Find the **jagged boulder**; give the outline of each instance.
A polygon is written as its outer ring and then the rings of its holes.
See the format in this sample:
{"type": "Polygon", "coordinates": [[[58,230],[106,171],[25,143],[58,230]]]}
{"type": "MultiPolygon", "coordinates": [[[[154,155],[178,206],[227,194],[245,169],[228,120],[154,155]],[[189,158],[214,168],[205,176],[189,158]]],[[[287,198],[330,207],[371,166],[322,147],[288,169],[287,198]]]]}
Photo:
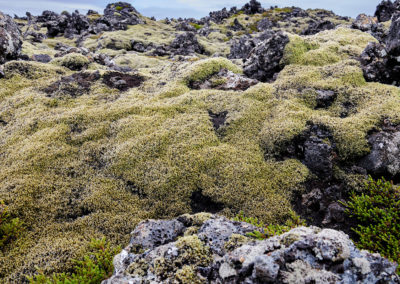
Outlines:
{"type": "Polygon", "coordinates": [[[384,0],[377,6],[376,10],[375,15],[378,19],[379,22],[385,22],[390,20],[393,14],[396,10],[396,7],[394,3],[390,0],[384,0]]]}
{"type": "Polygon", "coordinates": [[[376,177],[384,176],[389,179],[398,179],[400,176],[400,126],[394,126],[388,125],[383,128],[382,131],[376,132],[372,134],[368,137],[368,141],[371,146],[371,153],[361,160],[360,166],[364,168],[372,175],[376,177]]]}
{"type": "Polygon", "coordinates": [[[396,12],[392,18],[392,23],[385,43],[370,43],[363,52],[360,58],[364,75],[367,81],[371,81],[400,86],[400,12],[396,12]]]}
{"type": "Polygon", "coordinates": [[[114,260],[115,272],[111,278],[102,282],[103,284],[142,283],[150,282],[159,283],[306,283],[400,283],[396,270],[397,265],[376,254],[358,250],[345,233],[329,229],[322,230],[316,227],[299,227],[281,235],[261,241],[257,241],[246,236],[247,233],[258,229],[250,224],[231,221],[223,217],[204,213],[194,215],[184,215],[170,221],[159,221],[151,220],[140,223],[132,234],[130,243],[114,260]]]}
{"type": "Polygon", "coordinates": [[[140,16],[139,12],[130,4],[125,2],[118,2],[112,3],[107,5],[106,9],[104,11],[104,16],[102,20],[108,24],[112,28],[117,30],[122,29],[126,29],[127,25],[135,25],[144,23],[140,16]]]}
{"type": "Polygon", "coordinates": [[[17,25],[10,16],[4,14],[0,11],[0,64],[4,63],[5,61],[10,60],[17,59],[21,52],[22,43],[20,30],[17,25]]]}
{"type": "Polygon", "coordinates": [[[262,13],[264,12],[264,8],[263,10],[261,3],[255,0],[251,0],[250,2],[245,4],[242,8],[241,11],[242,11],[246,14],[251,15],[258,13],[262,13]]]}
{"type": "Polygon", "coordinates": [[[282,69],[280,62],[283,56],[284,49],[289,42],[289,38],[281,32],[272,32],[269,34],[269,38],[257,44],[257,46],[253,49],[248,57],[245,62],[244,67],[244,72],[248,77],[259,80],[264,82],[269,81],[273,79],[275,74],[279,73],[282,69]]]}
{"type": "Polygon", "coordinates": [[[203,54],[205,52],[204,47],[200,45],[198,41],[195,33],[191,32],[185,32],[187,33],[179,34],[170,45],[170,49],[171,49],[173,54],[178,55],[191,55],[195,53],[203,54]]]}
{"type": "Polygon", "coordinates": [[[325,30],[330,30],[335,28],[335,24],[330,21],[314,21],[310,23],[308,27],[304,30],[302,32],[303,35],[313,35],[325,30]]]}
{"type": "Polygon", "coordinates": [[[222,23],[223,21],[231,16],[237,12],[236,8],[235,7],[229,10],[229,11],[225,8],[219,11],[210,12],[209,15],[208,20],[210,20],[218,24],[222,23]]]}

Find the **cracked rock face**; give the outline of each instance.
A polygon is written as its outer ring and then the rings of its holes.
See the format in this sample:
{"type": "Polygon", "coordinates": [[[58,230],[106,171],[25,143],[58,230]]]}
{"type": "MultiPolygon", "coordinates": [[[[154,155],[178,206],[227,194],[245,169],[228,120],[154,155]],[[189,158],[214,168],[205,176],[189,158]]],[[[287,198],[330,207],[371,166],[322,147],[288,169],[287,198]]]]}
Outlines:
{"type": "Polygon", "coordinates": [[[284,50],[289,41],[288,37],[281,32],[272,33],[270,37],[264,41],[258,44],[251,52],[246,61],[244,65],[244,73],[249,77],[264,82],[271,81],[274,77],[274,75],[282,70],[282,66],[280,64],[281,58],[282,60],[284,50]]]}
{"type": "Polygon", "coordinates": [[[0,12],[0,64],[2,64],[9,60],[17,59],[21,52],[21,48],[22,44],[21,35],[20,31],[17,25],[12,19],[11,17],[0,12]]]}
{"type": "Polygon", "coordinates": [[[172,283],[176,282],[187,283],[311,283],[400,283],[396,271],[396,265],[378,255],[358,250],[346,234],[330,229],[322,230],[316,227],[298,227],[284,234],[260,241],[244,236],[256,228],[249,224],[231,221],[223,217],[204,213],[195,215],[185,215],[170,221],[159,221],[151,220],[140,223],[132,234],[131,242],[114,260],[115,270],[114,275],[102,283],[172,283]]]}
{"type": "Polygon", "coordinates": [[[370,154],[363,159],[360,164],[361,167],[365,168],[368,172],[374,176],[384,176],[388,178],[394,179],[400,177],[400,126],[397,126],[372,134],[368,139],[372,149],[370,154]]]}

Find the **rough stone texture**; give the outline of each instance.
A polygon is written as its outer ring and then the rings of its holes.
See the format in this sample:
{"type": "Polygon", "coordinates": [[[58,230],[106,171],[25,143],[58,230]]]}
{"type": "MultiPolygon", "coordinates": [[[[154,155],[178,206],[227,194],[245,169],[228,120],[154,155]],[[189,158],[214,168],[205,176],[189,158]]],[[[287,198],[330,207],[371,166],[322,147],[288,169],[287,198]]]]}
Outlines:
{"type": "Polygon", "coordinates": [[[360,166],[364,168],[371,174],[377,177],[384,176],[390,179],[395,179],[400,177],[400,126],[395,127],[391,126],[385,127],[382,131],[372,134],[367,138],[371,146],[371,153],[367,156],[360,162],[360,166]]]}
{"type": "Polygon", "coordinates": [[[250,2],[245,4],[242,8],[241,11],[242,11],[246,14],[250,15],[258,13],[262,13],[264,12],[264,8],[263,10],[261,3],[255,0],[251,0],[250,2]]]}
{"type": "Polygon", "coordinates": [[[392,1],[390,0],[384,0],[377,6],[376,10],[375,15],[378,19],[379,22],[385,22],[390,20],[392,16],[396,9],[396,8],[392,1]]]}
{"type": "Polygon", "coordinates": [[[96,81],[100,79],[100,75],[98,71],[93,73],[89,72],[82,72],[76,73],[70,76],[66,76],[57,81],[42,90],[47,94],[48,97],[60,98],[69,97],[73,98],[89,93],[91,85],[96,81]]]}
{"type": "Polygon", "coordinates": [[[103,22],[115,30],[126,29],[127,25],[131,25],[144,24],[143,20],[140,19],[138,11],[130,4],[125,2],[115,2],[117,3],[108,4],[104,11],[104,15],[103,19],[100,19],[99,23],[103,22]]]}
{"type": "Polygon", "coordinates": [[[229,58],[234,59],[243,59],[247,58],[250,53],[254,48],[256,44],[255,43],[255,39],[248,35],[244,35],[237,40],[234,40],[231,46],[229,58]]]}
{"type": "Polygon", "coordinates": [[[0,64],[4,63],[5,61],[10,60],[17,59],[21,52],[21,48],[22,44],[21,35],[20,31],[17,25],[11,17],[0,12],[0,64]]]}
{"type": "Polygon", "coordinates": [[[33,60],[38,62],[47,63],[51,61],[52,60],[51,56],[50,56],[46,54],[36,54],[32,56],[32,58],[33,60]]]}
{"type": "Polygon", "coordinates": [[[111,278],[102,282],[103,284],[120,283],[172,283],[176,282],[191,283],[344,283],[400,283],[396,271],[396,265],[376,254],[358,250],[345,233],[329,229],[322,230],[316,227],[298,227],[284,234],[261,241],[252,240],[243,236],[256,228],[246,223],[234,222],[218,216],[187,215],[171,221],[154,221],[142,222],[134,231],[133,236],[141,235],[139,239],[133,237],[129,245],[114,259],[115,273],[111,278]],[[145,251],[135,252],[136,247],[142,244],[144,239],[148,247],[145,251]],[[159,241],[160,233],[166,232],[166,239],[159,241]],[[188,278],[180,278],[183,271],[190,272],[184,274],[188,278]],[[236,243],[233,247],[227,244],[236,243]],[[185,237],[179,237],[183,233],[185,237]]]}
{"type": "Polygon", "coordinates": [[[264,82],[269,81],[273,79],[275,74],[281,71],[282,69],[280,62],[283,56],[283,52],[285,47],[289,41],[288,37],[281,32],[278,32],[271,35],[271,37],[264,41],[260,43],[252,50],[250,55],[246,60],[244,67],[244,72],[248,77],[259,80],[264,82]]]}
{"type": "Polygon", "coordinates": [[[319,22],[313,22],[309,24],[308,28],[307,28],[303,31],[302,32],[303,35],[313,35],[325,30],[330,30],[335,28],[335,24],[329,21],[323,21],[319,22]]]}
{"type": "Polygon", "coordinates": [[[373,81],[400,86],[400,12],[398,12],[393,15],[391,26],[385,43],[370,43],[363,52],[360,58],[364,75],[367,81],[373,81]]]}
{"type": "Polygon", "coordinates": [[[377,25],[378,21],[376,17],[372,17],[365,14],[362,14],[358,15],[354,22],[353,21],[352,27],[358,29],[362,31],[369,31],[371,30],[377,25]]]}
{"type": "Polygon", "coordinates": [[[266,17],[267,18],[264,18],[258,22],[257,27],[258,31],[262,32],[263,31],[269,30],[276,25],[272,22],[266,17]]]}
{"type": "Polygon", "coordinates": [[[176,37],[175,40],[171,43],[170,48],[171,48],[173,53],[177,55],[190,55],[195,53],[199,53],[200,54],[204,53],[204,49],[199,43],[196,37],[195,33],[190,32],[186,32],[188,33],[181,34],[176,37]]]}
{"type": "MultiPolygon", "coordinates": [[[[400,11],[394,14],[392,18],[392,22],[388,35],[386,42],[388,53],[392,56],[396,57],[400,56],[400,11]]],[[[400,63],[400,58],[395,58],[399,65],[400,63]]]]}

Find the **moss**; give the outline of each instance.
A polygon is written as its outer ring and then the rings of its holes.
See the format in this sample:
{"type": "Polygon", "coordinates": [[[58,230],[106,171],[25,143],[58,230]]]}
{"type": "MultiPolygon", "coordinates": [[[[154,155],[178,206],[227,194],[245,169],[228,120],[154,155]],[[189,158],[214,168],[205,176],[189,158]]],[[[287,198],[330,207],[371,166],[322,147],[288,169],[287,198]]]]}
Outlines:
{"type": "Polygon", "coordinates": [[[238,73],[242,73],[242,70],[229,60],[225,58],[214,58],[200,61],[194,64],[191,69],[185,77],[184,80],[187,85],[193,84],[193,82],[206,80],[208,78],[217,73],[222,69],[227,69],[233,72],[238,73]]]}
{"type": "Polygon", "coordinates": [[[72,70],[81,70],[89,65],[90,61],[87,57],[81,54],[77,53],[71,53],[59,58],[57,58],[51,61],[51,63],[58,66],[62,66],[68,68],[72,70]]]}
{"type": "Polygon", "coordinates": [[[201,25],[194,23],[190,22],[189,24],[195,28],[197,30],[201,30],[199,29],[203,28],[203,25],[201,25]]]}
{"type": "Polygon", "coordinates": [[[175,277],[179,282],[179,283],[186,284],[197,284],[206,283],[205,279],[200,279],[197,273],[193,267],[186,265],[185,264],[182,268],[177,271],[175,277]]]}
{"type": "Polygon", "coordinates": [[[179,258],[183,261],[180,263],[184,263],[191,264],[197,266],[201,266],[205,267],[209,265],[212,261],[211,251],[209,247],[206,247],[198,237],[199,236],[193,235],[195,236],[188,236],[179,238],[176,244],[180,254],[179,258]]]}
{"type": "Polygon", "coordinates": [[[251,241],[251,238],[242,235],[236,234],[232,234],[230,238],[224,245],[225,250],[228,252],[232,252],[233,251],[237,248],[251,241]]]}
{"type": "Polygon", "coordinates": [[[371,36],[362,32],[340,27],[334,30],[324,31],[313,36],[307,37],[302,37],[294,35],[291,35],[289,44],[285,47],[284,56],[282,60],[283,64],[296,64],[321,66],[336,63],[343,60],[359,56],[365,48],[369,42],[377,41],[371,36]]]}

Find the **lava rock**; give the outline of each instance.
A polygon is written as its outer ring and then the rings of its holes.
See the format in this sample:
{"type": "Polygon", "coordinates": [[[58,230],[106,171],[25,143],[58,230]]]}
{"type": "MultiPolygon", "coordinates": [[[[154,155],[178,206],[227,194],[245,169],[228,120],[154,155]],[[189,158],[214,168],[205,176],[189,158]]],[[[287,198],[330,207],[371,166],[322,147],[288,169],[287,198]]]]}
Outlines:
{"type": "Polygon", "coordinates": [[[142,76],[136,75],[125,74],[121,72],[107,72],[107,73],[103,75],[103,83],[107,85],[108,87],[113,88],[119,89],[121,91],[125,91],[131,88],[138,87],[143,83],[144,79],[142,76]]]}
{"type": "Polygon", "coordinates": [[[205,52],[204,47],[200,45],[195,34],[196,33],[189,32],[185,32],[187,33],[179,34],[170,45],[170,47],[175,55],[191,55],[195,53],[203,54],[205,52]]]}
{"type": "Polygon", "coordinates": [[[376,10],[375,15],[378,19],[379,22],[384,22],[389,21],[392,17],[393,13],[396,11],[396,7],[395,6],[391,0],[384,0],[377,6],[376,10]]]}
{"type": "Polygon", "coordinates": [[[372,134],[368,137],[368,141],[371,146],[371,153],[361,160],[360,166],[366,169],[369,173],[375,177],[379,177],[383,176],[389,179],[396,179],[400,177],[400,126],[397,126],[372,134]]]}
{"type": "Polygon", "coordinates": [[[4,14],[0,12],[0,64],[2,64],[9,60],[15,60],[20,56],[21,52],[22,42],[21,37],[21,33],[17,25],[10,16],[4,14]]]}
{"type": "Polygon", "coordinates": [[[89,93],[92,85],[96,81],[100,79],[100,75],[98,71],[94,72],[82,72],[76,73],[70,76],[66,76],[55,82],[42,90],[47,94],[48,97],[57,98],[61,98],[70,97],[75,98],[89,93]]]}
{"type": "Polygon", "coordinates": [[[233,31],[237,31],[244,30],[245,29],[243,25],[239,22],[237,18],[236,18],[233,23],[230,27],[230,29],[235,30],[233,31]]]}
{"type": "Polygon", "coordinates": [[[111,26],[115,28],[120,29],[121,25],[131,25],[144,24],[143,20],[141,20],[139,16],[139,12],[130,4],[125,2],[115,2],[117,3],[108,4],[104,11],[104,18],[111,26]]]}
{"type": "Polygon", "coordinates": [[[221,9],[223,10],[211,12],[209,13],[209,17],[208,19],[218,24],[220,24],[226,19],[230,17],[237,12],[236,9],[237,8],[233,8],[229,11],[225,8],[221,9]]]}
{"type": "Polygon", "coordinates": [[[332,105],[337,96],[337,95],[334,91],[326,90],[318,90],[317,93],[317,99],[316,97],[317,104],[317,108],[326,108],[332,105]]]}
{"type": "Polygon", "coordinates": [[[276,25],[272,22],[266,17],[265,17],[257,23],[257,28],[259,32],[263,32],[264,31],[269,30],[276,25]]]}
{"type": "Polygon", "coordinates": [[[330,21],[322,21],[320,22],[313,22],[309,24],[308,28],[307,28],[301,32],[302,35],[313,35],[325,30],[330,30],[335,29],[336,26],[330,21]]]}
{"type": "Polygon", "coordinates": [[[47,63],[51,61],[52,60],[51,56],[50,56],[46,54],[36,54],[32,56],[32,60],[43,63],[47,63]]]}
{"type": "Polygon", "coordinates": [[[236,40],[234,40],[231,45],[229,57],[231,59],[243,59],[247,58],[256,45],[256,39],[253,38],[249,35],[245,35],[236,40]]]}
{"type": "Polygon", "coordinates": [[[251,15],[259,13],[263,13],[264,12],[264,8],[263,10],[261,3],[255,0],[251,0],[251,1],[243,6],[241,10],[242,11],[246,14],[249,15],[251,15]]]}
{"type": "Polygon", "coordinates": [[[130,243],[114,260],[115,272],[111,278],[102,282],[103,284],[142,283],[148,282],[159,283],[177,283],[181,275],[189,275],[192,282],[221,283],[400,283],[396,270],[397,265],[378,255],[359,250],[345,233],[329,229],[320,229],[316,227],[299,227],[281,235],[261,241],[247,238],[245,234],[258,228],[246,223],[234,222],[220,216],[199,214],[197,215],[180,217],[171,221],[154,221],[142,222],[135,230],[135,234],[144,235],[145,242],[150,249],[143,252],[136,252],[135,248],[143,242],[143,238],[132,238],[130,243]],[[165,240],[159,237],[167,231],[165,240]],[[180,233],[185,235],[178,239],[180,233]]]}
{"type": "Polygon", "coordinates": [[[367,16],[366,14],[361,14],[359,15],[358,15],[354,22],[352,24],[352,28],[358,29],[362,31],[370,31],[374,29],[374,28],[378,23],[378,21],[376,17],[367,16]]]}
{"type": "Polygon", "coordinates": [[[289,41],[288,37],[281,32],[274,32],[276,33],[271,33],[270,37],[264,41],[258,44],[251,52],[246,61],[244,65],[244,73],[249,77],[264,82],[270,81],[274,78],[275,74],[279,73],[283,67],[280,63],[281,59],[282,59],[284,50],[289,41]]]}
{"type": "Polygon", "coordinates": [[[398,12],[397,12],[393,15],[392,20],[391,26],[389,30],[388,36],[386,41],[387,49],[388,53],[392,56],[397,57],[396,60],[400,65],[400,11],[398,12]]]}

